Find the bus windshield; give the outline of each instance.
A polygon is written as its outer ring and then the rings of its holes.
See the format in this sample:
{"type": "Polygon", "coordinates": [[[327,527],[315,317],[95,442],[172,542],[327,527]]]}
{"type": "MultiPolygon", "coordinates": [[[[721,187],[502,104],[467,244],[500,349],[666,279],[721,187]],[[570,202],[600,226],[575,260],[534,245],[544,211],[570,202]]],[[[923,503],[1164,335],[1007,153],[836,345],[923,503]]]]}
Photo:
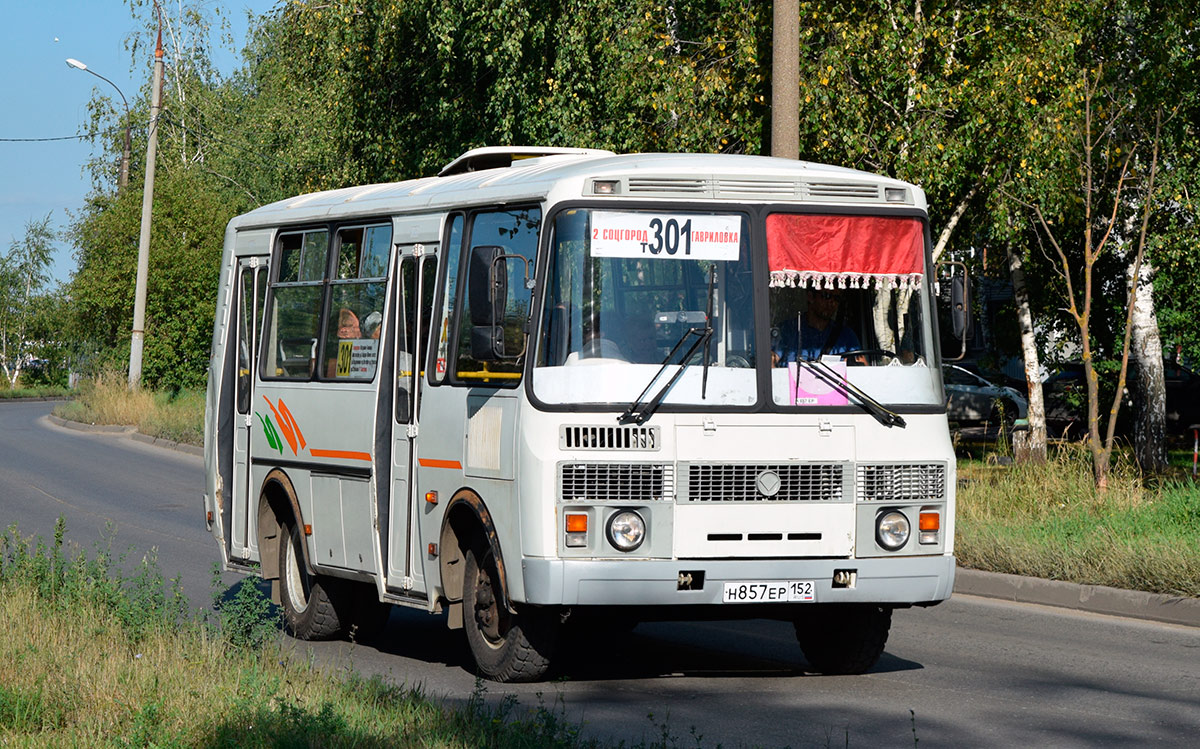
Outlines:
{"type": "Polygon", "coordinates": [[[685,339],[660,382],[664,384],[680,365],[686,369],[664,395],[663,403],[748,406],[757,402],[754,335],[754,299],[747,217],[737,212],[657,211],[623,211],[578,209],[561,212],[556,219],[547,275],[547,296],[532,385],[537,398],[546,403],[629,404],[651,383],[676,344],[685,339]],[[710,325],[713,333],[687,357],[693,340],[710,325]],[[711,284],[712,317],[707,316],[711,284]]]}
{"type": "Polygon", "coordinates": [[[928,356],[932,348],[924,267],[924,226],[918,218],[899,216],[836,215],[779,212],[767,214],[752,244],[749,214],[725,207],[713,211],[570,209],[557,215],[548,261],[545,300],[533,375],[533,395],[546,404],[592,404],[624,407],[662,395],[661,404],[748,407],[759,403],[757,367],[769,368],[767,401],[783,409],[861,405],[869,399],[895,405],[937,405],[942,400],[928,356]],[[756,313],[769,331],[766,350],[755,349],[756,313]],[[755,278],[751,256],[767,254],[767,277],[755,278]]]}

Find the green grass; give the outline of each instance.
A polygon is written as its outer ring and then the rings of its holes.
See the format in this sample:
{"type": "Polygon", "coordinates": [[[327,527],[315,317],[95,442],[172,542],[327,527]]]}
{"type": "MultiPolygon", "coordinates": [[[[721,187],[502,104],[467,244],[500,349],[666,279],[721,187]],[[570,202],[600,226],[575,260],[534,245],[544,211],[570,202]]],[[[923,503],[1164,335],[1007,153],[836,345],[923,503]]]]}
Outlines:
{"type": "Polygon", "coordinates": [[[1108,490],[1100,493],[1093,486],[1089,456],[1080,446],[1063,446],[1046,465],[993,466],[979,463],[960,464],[956,541],[956,553],[962,565],[977,569],[1200,598],[1200,488],[1188,481],[1176,479],[1148,487],[1127,463],[1117,462],[1108,490]]]}
{"type": "Polygon", "coordinates": [[[14,389],[3,387],[0,391],[0,400],[12,400],[36,398],[67,398],[75,395],[74,391],[64,387],[40,386],[36,387],[21,387],[14,389]]]}
{"type": "MultiPolygon", "coordinates": [[[[238,584],[236,592],[217,590],[214,598],[222,602],[215,613],[188,612],[177,586],[163,579],[153,555],[116,559],[109,548],[99,547],[90,555],[68,551],[61,518],[52,543],[21,538],[13,526],[0,539],[0,672],[0,745],[34,746],[281,747],[459,747],[538,748],[615,746],[581,737],[581,726],[563,719],[562,703],[520,706],[513,696],[490,700],[481,681],[463,708],[453,708],[418,689],[360,676],[348,669],[325,671],[284,643],[276,614],[250,579],[238,584]]],[[[629,732],[652,735],[652,739],[618,744],[629,749],[703,745],[697,736],[675,736],[663,722],[628,727],[629,732]]]]}

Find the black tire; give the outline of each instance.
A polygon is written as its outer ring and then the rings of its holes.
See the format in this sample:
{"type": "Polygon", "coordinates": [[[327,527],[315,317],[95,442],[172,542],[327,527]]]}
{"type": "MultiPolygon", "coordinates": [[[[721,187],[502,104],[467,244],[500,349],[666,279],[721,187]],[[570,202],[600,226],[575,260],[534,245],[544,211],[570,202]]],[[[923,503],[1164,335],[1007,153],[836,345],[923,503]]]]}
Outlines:
{"type": "Polygon", "coordinates": [[[864,673],[875,665],[884,650],[890,628],[892,609],[873,605],[835,605],[815,608],[805,616],[795,621],[796,635],[805,656],[815,671],[828,675],[864,673]]]}
{"type": "Polygon", "coordinates": [[[298,527],[290,523],[285,527],[279,548],[280,596],[286,627],[295,638],[305,640],[324,640],[340,637],[344,630],[344,623],[339,613],[342,593],[336,581],[320,576],[310,575],[305,567],[302,549],[303,538],[298,527]]]}
{"type": "Polygon", "coordinates": [[[524,605],[515,616],[499,603],[499,579],[491,551],[467,550],[463,588],[463,618],[468,644],[480,673],[490,679],[506,683],[535,681],[541,679],[550,667],[560,624],[554,612],[524,605]]]}

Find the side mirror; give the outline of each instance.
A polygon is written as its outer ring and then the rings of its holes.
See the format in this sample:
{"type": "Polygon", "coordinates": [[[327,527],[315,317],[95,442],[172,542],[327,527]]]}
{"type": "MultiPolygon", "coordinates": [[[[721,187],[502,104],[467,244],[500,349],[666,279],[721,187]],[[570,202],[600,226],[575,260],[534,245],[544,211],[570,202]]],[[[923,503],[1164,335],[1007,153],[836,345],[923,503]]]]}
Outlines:
{"type": "Polygon", "coordinates": [[[948,304],[949,323],[946,327],[952,334],[952,343],[943,337],[943,359],[947,361],[957,361],[966,357],[968,340],[972,337],[973,319],[971,306],[969,276],[966,264],[956,261],[945,261],[939,264],[939,277],[942,267],[949,267],[949,293],[941,295],[948,304]]]}
{"type": "Polygon", "coordinates": [[[468,298],[471,326],[471,349],[473,358],[483,361],[505,358],[505,351],[503,321],[508,298],[507,277],[507,258],[501,246],[480,246],[472,248],[468,270],[468,298]]]}

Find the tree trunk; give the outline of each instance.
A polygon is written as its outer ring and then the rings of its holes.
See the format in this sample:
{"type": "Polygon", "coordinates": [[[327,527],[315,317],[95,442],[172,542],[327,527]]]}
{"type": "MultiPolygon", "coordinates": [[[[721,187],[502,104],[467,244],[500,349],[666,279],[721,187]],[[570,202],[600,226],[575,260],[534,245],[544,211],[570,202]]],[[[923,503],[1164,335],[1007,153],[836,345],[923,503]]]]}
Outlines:
{"type": "Polygon", "coordinates": [[[1144,264],[1141,270],[1132,321],[1131,353],[1137,364],[1137,371],[1132,384],[1135,419],[1134,435],[1136,456],[1142,471],[1147,474],[1163,473],[1167,465],[1166,446],[1166,399],[1162,349],[1153,296],[1153,283],[1150,279],[1150,269],[1144,264]]]}
{"type": "Polygon", "coordinates": [[[1034,332],[1031,309],[1021,257],[1010,245],[1006,247],[1010,274],[1012,279],[1021,339],[1021,346],[1029,400],[1028,416],[1029,430],[1022,436],[1014,435],[1014,452],[1017,458],[1035,462],[1045,462],[1047,451],[1047,432],[1044,400],[1040,372],[1040,362],[1034,332]]]}

